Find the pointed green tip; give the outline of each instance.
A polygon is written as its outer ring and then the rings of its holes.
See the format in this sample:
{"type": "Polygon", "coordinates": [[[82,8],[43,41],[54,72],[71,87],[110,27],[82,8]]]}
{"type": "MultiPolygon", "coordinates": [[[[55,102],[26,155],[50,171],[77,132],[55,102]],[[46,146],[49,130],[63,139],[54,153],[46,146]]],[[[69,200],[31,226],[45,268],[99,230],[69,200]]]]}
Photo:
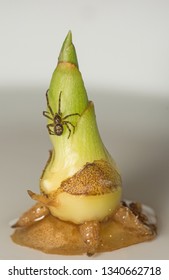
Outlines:
{"type": "Polygon", "coordinates": [[[73,64],[77,66],[78,68],[78,62],[75,48],[72,42],[72,35],[71,31],[69,31],[66,37],[62,46],[58,60],[58,62],[68,62],[73,64]]]}

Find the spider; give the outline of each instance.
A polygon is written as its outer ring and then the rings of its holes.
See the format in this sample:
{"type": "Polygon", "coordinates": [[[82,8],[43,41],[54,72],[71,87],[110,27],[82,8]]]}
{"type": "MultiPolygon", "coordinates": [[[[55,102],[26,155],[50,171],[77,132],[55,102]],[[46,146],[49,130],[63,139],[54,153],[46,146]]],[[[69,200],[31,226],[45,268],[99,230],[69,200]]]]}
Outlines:
{"type": "Polygon", "coordinates": [[[61,97],[62,91],[60,92],[59,97],[58,112],[56,113],[54,113],[49,103],[48,94],[49,88],[46,92],[47,108],[48,106],[49,111],[43,111],[43,115],[49,119],[53,121],[53,123],[48,124],[47,127],[49,134],[54,135],[61,136],[63,133],[64,129],[63,125],[64,126],[65,124],[69,132],[68,139],[70,136],[72,131],[70,127],[70,125],[73,129],[73,134],[75,130],[75,125],[74,125],[69,121],[65,120],[68,118],[75,115],[80,116],[80,114],[78,113],[69,114],[63,117],[62,118],[61,105],[61,97]]]}

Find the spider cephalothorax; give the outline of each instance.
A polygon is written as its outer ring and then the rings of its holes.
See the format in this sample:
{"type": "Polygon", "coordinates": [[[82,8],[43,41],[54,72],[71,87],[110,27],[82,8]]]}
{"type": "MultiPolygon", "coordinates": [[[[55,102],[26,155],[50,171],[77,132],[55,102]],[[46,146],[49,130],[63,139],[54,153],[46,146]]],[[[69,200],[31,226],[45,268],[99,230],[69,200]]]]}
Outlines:
{"type": "Polygon", "coordinates": [[[75,113],[69,114],[63,117],[62,118],[61,105],[61,96],[62,92],[61,91],[59,95],[58,112],[56,113],[54,113],[49,103],[48,94],[49,89],[46,93],[47,105],[49,111],[43,111],[43,115],[49,119],[53,121],[53,122],[47,125],[47,127],[49,134],[59,136],[63,134],[64,128],[64,124],[67,128],[69,132],[68,139],[70,136],[72,131],[70,127],[70,125],[73,129],[73,134],[75,130],[75,125],[74,125],[69,121],[65,120],[68,118],[75,115],[80,116],[80,114],[79,113],[75,113]]]}

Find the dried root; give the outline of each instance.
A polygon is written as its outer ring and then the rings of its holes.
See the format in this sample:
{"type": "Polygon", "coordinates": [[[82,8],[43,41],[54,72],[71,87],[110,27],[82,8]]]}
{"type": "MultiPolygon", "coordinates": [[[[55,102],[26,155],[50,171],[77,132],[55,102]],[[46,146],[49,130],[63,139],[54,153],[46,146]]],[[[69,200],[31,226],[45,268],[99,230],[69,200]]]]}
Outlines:
{"type": "Polygon", "coordinates": [[[90,256],[91,256],[97,252],[97,249],[100,243],[100,223],[97,221],[91,221],[89,222],[85,222],[84,224],[80,225],[80,233],[83,240],[87,247],[87,255],[90,256]]]}
{"type": "Polygon", "coordinates": [[[38,202],[21,216],[17,222],[13,225],[12,224],[12,228],[23,227],[27,227],[40,220],[47,216],[49,213],[49,212],[48,208],[41,203],[38,202]]]}

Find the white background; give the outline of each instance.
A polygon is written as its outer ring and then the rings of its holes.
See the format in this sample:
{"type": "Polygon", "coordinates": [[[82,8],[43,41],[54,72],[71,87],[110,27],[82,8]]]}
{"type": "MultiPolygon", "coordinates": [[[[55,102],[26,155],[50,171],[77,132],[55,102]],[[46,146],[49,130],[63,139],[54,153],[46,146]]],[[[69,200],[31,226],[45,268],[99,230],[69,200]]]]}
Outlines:
{"type": "Polygon", "coordinates": [[[67,32],[71,30],[73,34],[73,41],[76,47],[80,67],[90,99],[94,101],[99,129],[104,143],[118,164],[123,178],[123,197],[133,200],[138,200],[154,208],[158,218],[158,225],[159,231],[158,238],[152,242],[142,244],[95,257],[109,259],[169,259],[168,245],[169,241],[169,211],[168,207],[169,175],[169,47],[169,1],[161,0],[142,0],[94,1],[63,0],[59,1],[49,0],[30,0],[0,1],[0,147],[1,192],[0,201],[0,258],[9,259],[56,259],[61,257],[46,255],[36,251],[20,247],[12,243],[9,237],[11,231],[8,225],[10,220],[18,216],[33,204],[25,191],[29,189],[39,192],[39,178],[48,156],[48,151],[51,147],[49,141],[42,112],[46,108],[45,92],[49,85],[52,73],[56,65],[60,49],[67,32]]]}
{"type": "Polygon", "coordinates": [[[85,78],[87,85],[106,85],[116,89],[131,90],[144,90],[149,92],[168,93],[169,87],[169,81],[168,77],[169,69],[169,2],[165,0],[107,0],[103,1],[95,0],[88,0],[84,1],[74,0],[38,0],[34,1],[20,0],[11,1],[7,0],[4,1],[0,0],[0,32],[1,36],[0,53],[0,58],[1,82],[4,86],[16,84],[20,86],[22,83],[35,84],[42,84],[48,85],[51,74],[56,64],[57,59],[61,44],[66,35],[68,30],[72,30],[74,42],[78,53],[80,68],[85,78]]]}

